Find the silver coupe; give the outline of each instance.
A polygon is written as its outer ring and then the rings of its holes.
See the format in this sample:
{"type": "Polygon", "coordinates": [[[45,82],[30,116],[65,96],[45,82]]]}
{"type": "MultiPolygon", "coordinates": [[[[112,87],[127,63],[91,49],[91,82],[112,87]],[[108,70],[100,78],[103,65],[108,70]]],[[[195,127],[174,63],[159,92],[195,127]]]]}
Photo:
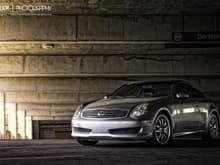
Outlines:
{"type": "Polygon", "coordinates": [[[180,80],[170,80],[168,81],[153,81],[155,82],[144,81],[125,84],[110,95],[106,96],[102,99],[80,105],[75,112],[72,119],[72,137],[75,137],[80,144],[85,145],[95,145],[100,140],[147,140],[159,145],[166,145],[172,138],[192,134],[198,134],[204,139],[215,139],[218,137],[219,129],[219,112],[216,103],[209,99],[197,89],[187,82],[180,80]]]}

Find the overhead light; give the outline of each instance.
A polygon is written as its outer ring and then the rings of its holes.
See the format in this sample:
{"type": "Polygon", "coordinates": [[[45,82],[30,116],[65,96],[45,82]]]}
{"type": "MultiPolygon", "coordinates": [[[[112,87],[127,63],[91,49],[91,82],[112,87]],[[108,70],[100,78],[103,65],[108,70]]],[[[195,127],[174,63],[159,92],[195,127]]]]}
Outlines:
{"type": "Polygon", "coordinates": [[[55,44],[51,43],[44,43],[46,44],[42,44],[43,49],[53,49],[55,46],[55,44]]]}

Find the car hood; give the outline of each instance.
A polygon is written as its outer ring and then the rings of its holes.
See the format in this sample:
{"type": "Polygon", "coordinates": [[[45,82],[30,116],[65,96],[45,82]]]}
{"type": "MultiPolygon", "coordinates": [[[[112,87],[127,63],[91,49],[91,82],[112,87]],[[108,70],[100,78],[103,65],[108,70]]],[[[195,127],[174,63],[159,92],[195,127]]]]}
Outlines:
{"type": "Polygon", "coordinates": [[[143,103],[145,103],[161,99],[168,97],[166,95],[165,97],[161,97],[147,98],[119,98],[121,99],[111,98],[98,100],[87,105],[84,109],[88,109],[103,108],[104,111],[104,109],[117,108],[129,109],[132,108],[137,105],[143,103]]]}

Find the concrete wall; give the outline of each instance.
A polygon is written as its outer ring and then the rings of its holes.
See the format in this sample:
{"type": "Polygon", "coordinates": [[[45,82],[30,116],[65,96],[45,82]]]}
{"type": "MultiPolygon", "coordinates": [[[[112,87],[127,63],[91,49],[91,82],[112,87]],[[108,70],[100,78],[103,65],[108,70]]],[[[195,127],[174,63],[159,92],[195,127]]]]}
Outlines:
{"type": "MultiPolygon", "coordinates": [[[[208,8],[213,7],[210,3],[205,10],[196,10],[197,14],[192,14],[195,12],[193,3],[175,4],[176,1],[167,1],[160,2],[160,7],[156,11],[157,1],[145,1],[146,9],[141,2],[133,1],[109,1],[89,1],[84,5],[81,1],[73,3],[69,2],[74,10],[63,10],[63,16],[61,8],[64,4],[54,3],[56,15],[48,16],[33,16],[29,17],[21,16],[0,16],[0,86],[1,96],[0,117],[4,119],[0,124],[4,126],[0,131],[2,138],[33,138],[32,122],[37,121],[70,121],[76,106],[81,103],[102,97],[127,81],[144,79],[148,80],[157,79],[186,79],[215,99],[220,101],[220,68],[219,48],[175,49],[165,48],[164,44],[172,40],[171,32],[180,31],[195,32],[218,31],[220,20],[218,15],[209,12],[208,8]],[[43,48],[44,43],[52,43],[52,49],[43,48]],[[85,5],[89,6],[84,14],[81,7],[85,5]],[[125,45],[132,42],[132,46],[125,45]],[[121,6],[124,10],[118,10],[121,6]],[[137,11],[135,7],[142,9],[137,11]]],[[[207,1],[196,5],[202,8],[207,1]]],[[[216,8],[220,5],[216,2],[216,8]]]]}
{"type": "Polygon", "coordinates": [[[66,41],[109,40],[118,40],[139,41],[143,40],[148,41],[170,41],[172,32],[187,31],[187,32],[196,31],[202,32],[213,31],[218,31],[219,19],[217,15],[210,15],[194,16],[172,15],[123,15],[76,15],[72,16],[55,15],[53,16],[33,16],[29,17],[15,16],[1,16],[0,29],[1,32],[0,37],[1,41],[19,40],[26,41],[39,41],[43,40],[62,41],[66,41]]]}

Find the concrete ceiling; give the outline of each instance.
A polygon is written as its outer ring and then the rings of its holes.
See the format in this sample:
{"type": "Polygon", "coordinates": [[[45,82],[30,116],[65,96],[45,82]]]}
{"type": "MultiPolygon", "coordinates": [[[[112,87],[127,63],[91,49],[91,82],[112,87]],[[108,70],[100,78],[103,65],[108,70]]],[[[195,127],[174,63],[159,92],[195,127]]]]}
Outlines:
{"type": "Polygon", "coordinates": [[[135,14],[139,15],[148,14],[188,14],[202,14],[200,13],[209,14],[215,14],[219,13],[220,5],[220,1],[206,0],[178,0],[180,1],[172,0],[132,0],[45,0],[19,0],[15,1],[11,0],[3,0],[0,4],[4,4],[23,5],[27,4],[28,5],[32,4],[37,5],[48,5],[52,6],[52,14],[123,14],[135,14]]]}

